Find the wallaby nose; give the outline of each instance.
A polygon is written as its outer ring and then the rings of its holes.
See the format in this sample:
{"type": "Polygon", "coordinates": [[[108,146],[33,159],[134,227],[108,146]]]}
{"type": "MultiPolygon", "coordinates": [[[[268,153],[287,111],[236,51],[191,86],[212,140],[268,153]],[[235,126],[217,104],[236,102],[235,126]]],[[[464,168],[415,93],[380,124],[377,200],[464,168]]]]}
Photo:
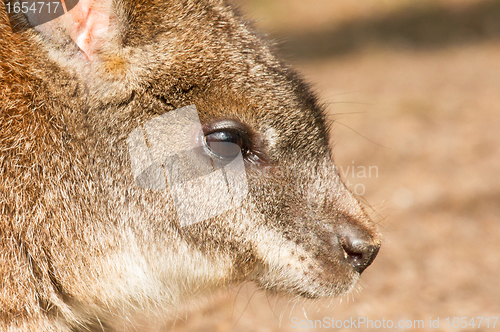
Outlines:
{"type": "Polygon", "coordinates": [[[356,272],[361,273],[371,264],[377,255],[380,248],[380,244],[375,244],[364,235],[358,231],[352,230],[338,237],[345,253],[346,260],[349,262],[356,272]]]}

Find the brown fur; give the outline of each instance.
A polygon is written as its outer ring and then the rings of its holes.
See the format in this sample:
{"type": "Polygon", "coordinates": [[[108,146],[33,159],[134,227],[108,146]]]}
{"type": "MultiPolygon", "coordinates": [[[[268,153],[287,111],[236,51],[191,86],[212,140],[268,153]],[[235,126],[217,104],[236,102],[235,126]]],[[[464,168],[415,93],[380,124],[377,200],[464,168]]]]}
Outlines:
{"type": "Polygon", "coordinates": [[[359,276],[345,260],[345,254],[336,235],[352,228],[375,247],[380,246],[377,231],[356,200],[341,182],[331,159],[323,110],[305,83],[290,69],[279,61],[228,4],[218,0],[134,1],[114,1],[110,34],[96,47],[96,57],[89,62],[55,20],[49,29],[22,29],[25,18],[7,15],[4,4],[0,3],[0,330],[18,331],[120,330],[127,326],[120,317],[168,315],[181,303],[196,295],[243,281],[255,281],[264,289],[285,294],[298,294],[312,298],[339,295],[352,288],[359,276]],[[234,120],[246,125],[260,159],[245,161],[250,191],[242,206],[210,220],[186,227],[179,227],[169,191],[150,191],[136,187],[129,166],[126,139],[133,129],[158,115],[191,104],[196,104],[202,124],[208,125],[222,119],[234,120]]]}

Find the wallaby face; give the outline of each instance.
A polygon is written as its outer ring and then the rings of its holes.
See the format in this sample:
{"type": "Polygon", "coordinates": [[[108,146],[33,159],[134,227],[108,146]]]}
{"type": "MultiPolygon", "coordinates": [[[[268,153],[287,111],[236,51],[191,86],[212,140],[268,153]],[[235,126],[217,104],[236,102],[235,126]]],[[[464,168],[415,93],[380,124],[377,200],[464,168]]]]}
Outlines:
{"type": "MultiPolygon", "coordinates": [[[[332,160],[323,110],[305,83],[287,67],[280,63],[225,1],[209,0],[141,1],[81,0],[69,13],[35,28],[36,16],[9,14],[0,0],[0,169],[0,277],[3,281],[0,292],[1,329],[42,331],[99,330],[120,330],[137,320],[143,324],[151,315],[167,315],[194,296],[245,281],[254,281],[267,291],[316,298],[339,295],[350,290],[377,253],[380,244],[377,231],[357,201],[342,182],[332,160]],[[136,128],[146,128],[152,121],[188,105],[195,105],[203,132],[183,135],[172,130],[168,137],[185,141],[187,146],[201,140],[205,149],[199,151],[216,159],[234,151],[217,148],[218,143],[236,144],[243,161],[248,192],[237,205],[205,220],[183,226],[168,184],[161,190],[140,188],[134,176],[130,138],[136,128]]],[[[222,194],[213,185],[189,189],[210,199],[222,194]]],[[[196,214],[197,206],[188,207],[196,214]]]]}

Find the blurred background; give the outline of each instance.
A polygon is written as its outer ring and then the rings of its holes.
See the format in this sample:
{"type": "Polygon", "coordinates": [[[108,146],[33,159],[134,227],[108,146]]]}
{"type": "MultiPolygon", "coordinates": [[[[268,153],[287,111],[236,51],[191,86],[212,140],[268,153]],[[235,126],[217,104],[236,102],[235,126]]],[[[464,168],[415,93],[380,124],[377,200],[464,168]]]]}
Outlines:
{"type": "MultiPolygon", "coordinates": [[[[177,319],[173,326],[174,331],[218,331],[265,332],[312,330],[292,327],[292,318],[313,320],[328,317],[341,320],[362,316],[372,320],[424,320],[425,326],[418,331],[500,331],[500,322],[488,329],[484,321],[480,328],[469,324],[472,317],[500,317],[500,1],[473,0],[237,0],[239,4],[260,32],[278,42],[278,50],[315,88],[333,120],[332,144],[337,165],[351,189],[360,195],[374,221],[378,223],[384,239],[382,248],[373,265],[364,272],[356,291],[339,299],[315,302],[305,301],[296,302],[267,296],[249,284],[212,299],[211,304],[177,319]],[[454,317],[467,317],[467,328],[451,324],[454,317]],[[440,320],[439,328],[430,329],[430,317],[440,320]]],[[[416,328],[397,329],[411,331],[416,328]]]]}

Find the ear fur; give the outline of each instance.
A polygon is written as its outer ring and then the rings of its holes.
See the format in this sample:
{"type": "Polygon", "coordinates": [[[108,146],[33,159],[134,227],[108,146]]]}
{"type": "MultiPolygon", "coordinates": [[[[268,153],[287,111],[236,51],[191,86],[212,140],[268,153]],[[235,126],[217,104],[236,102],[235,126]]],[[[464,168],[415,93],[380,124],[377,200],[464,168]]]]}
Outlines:
{"type": "Polygon", "coordinates": [[[67,15],[68,25],[67,24],[68,30],[72,39],[86,56],[90,59],[92,58],[100,42],[104,42],[109,38],[109,34],[111,11],[111,1],[109,0],[102,1],[90,0],[80,0],[77,6],[70,11],[67,15]]]}
{"type": "MultiPolygon", "coordinates": [[[[45,35],[54,36],[57,30],[62,28],[70,37],[87,58],[90,62],[95,58],[97,50],[111,41],[112,37],[111,28],[111,24],[116,18],[113,12],[112,4],[112,0],[80,0],[77,5],[64,15],[55,20],[39,26],[36,29],[40,31],[45,35]]],[[[63,7],[66,8],[64,0],[62,0],[63,7]]]]}

